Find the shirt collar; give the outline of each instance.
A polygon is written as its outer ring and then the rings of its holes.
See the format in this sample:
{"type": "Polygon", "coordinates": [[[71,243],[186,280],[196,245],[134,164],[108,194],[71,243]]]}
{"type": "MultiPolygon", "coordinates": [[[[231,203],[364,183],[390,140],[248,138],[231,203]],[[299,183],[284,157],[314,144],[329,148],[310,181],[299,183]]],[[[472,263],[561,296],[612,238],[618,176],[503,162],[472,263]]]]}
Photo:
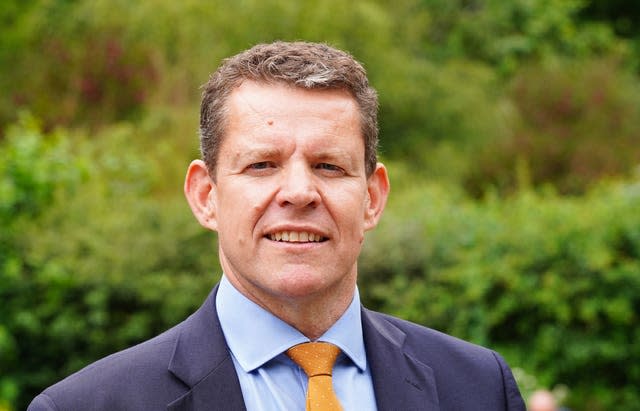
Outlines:
{"type": "MultiPolygon", "coordinates": [[[[297,330],[244,296],[223,275],[219,287],[216,299],[216,308],[223,332],[228,345],[236,359],[245,372],[250,372],[260,367],[292,346],[310,340],[297,330]]],[[[361,315],[359,295],[356,287],[353,300],[343,315],[318,340],[334,344],[362,370],[366,370],[366,357],[362,333],[361,315]]]]}

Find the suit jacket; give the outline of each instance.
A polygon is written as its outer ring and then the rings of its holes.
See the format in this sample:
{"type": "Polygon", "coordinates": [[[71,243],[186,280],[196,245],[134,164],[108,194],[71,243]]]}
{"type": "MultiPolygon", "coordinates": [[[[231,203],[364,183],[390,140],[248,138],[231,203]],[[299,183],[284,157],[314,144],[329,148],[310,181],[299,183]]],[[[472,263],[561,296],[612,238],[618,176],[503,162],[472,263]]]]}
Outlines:
{"type": "MultiPolygon", "coordinates": [[[[97,361],[45,390],[33,400],[27,411],[52,410],[226,410],[246,410],[234,365],[221,329],[215,306],[217,286],[199,310],[177,326],[150,340],[97,361]]],[[[489,411],[524,411],[525,407],[511,372],[500,355],[492,351],[415,324],[363,308],[362,317],[365,346],[371,370],[378,410],[489,411]]]]}

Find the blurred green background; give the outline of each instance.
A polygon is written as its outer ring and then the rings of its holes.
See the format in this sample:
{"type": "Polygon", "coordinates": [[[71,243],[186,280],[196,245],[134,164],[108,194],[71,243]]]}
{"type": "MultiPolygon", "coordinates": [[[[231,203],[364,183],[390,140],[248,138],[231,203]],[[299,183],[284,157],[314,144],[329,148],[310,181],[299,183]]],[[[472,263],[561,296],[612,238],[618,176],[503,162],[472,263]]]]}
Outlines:
{"type": "Polygon", "coordinates": [[[177,323],[198,306],[219,277],[215,235],[199,228],[181,193],[186,164],[197,155],[197,122],[200,87],[223,58],[258,43],[279,39],[321,41],[348,50],[363,62],[380,95],[381,155],[391,172],[393,194],[380,227],[369,235],[360,263],[360,287],[364,304],[499,350],[512,366],[525,396],[537,388],[553,388],[574,411],[640,410],[640,3],[633,0],[324,0],[150,1],[98,0],[3,0],[0,9],[0,410],[21,410],[40,390],[101,356],[137,343],[177,323]]]}

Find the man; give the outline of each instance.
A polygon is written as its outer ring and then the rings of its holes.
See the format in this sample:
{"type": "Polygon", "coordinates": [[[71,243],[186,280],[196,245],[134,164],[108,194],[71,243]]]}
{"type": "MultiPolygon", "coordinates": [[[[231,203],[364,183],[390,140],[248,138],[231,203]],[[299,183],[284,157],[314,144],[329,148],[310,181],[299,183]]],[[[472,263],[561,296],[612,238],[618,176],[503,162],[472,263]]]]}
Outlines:
{"type": "Polygon", "coordinates": [[[329,400],[328,409],[363,410],[524,410],[523,402],[509,368],[498,354],[423,327],[361,308],[356,284],[357,262],[365,232],[375,227],[385,207],[389,186],[386,168],[376,160],[377,132],[377,95],[369,85],[364,69],[348,54],[321,44],[279,42],[257,46],[225,61],[204,87],[200,124],[202,160],[193,160],[186,175],[185,194],[196,219],[206,228],[217,232],[223,277],[198,312],[160,336],[95,363],[42,392],[32,403],[29,410],[245,410],[301,410],[329,400]],[[306,362],[312,346],[331,353],[330,361],[313,350],[312,359],[327,363],[329,369],[315,375],[306,362]]]}

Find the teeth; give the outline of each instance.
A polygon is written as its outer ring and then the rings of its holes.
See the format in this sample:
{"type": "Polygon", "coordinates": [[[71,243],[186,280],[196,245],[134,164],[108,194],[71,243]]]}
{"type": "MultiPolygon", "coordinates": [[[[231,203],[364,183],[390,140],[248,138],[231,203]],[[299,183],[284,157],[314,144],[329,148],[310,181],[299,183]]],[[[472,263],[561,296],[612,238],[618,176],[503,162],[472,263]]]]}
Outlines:
{"type": "Polygon", "coordinates": [[[269,238],[274,241],[293,242],[320,242],[323,238],[319,235],[312,233],[307,232],[287,231],[282,232],[278,232],[270,234],[269,238]]]}

